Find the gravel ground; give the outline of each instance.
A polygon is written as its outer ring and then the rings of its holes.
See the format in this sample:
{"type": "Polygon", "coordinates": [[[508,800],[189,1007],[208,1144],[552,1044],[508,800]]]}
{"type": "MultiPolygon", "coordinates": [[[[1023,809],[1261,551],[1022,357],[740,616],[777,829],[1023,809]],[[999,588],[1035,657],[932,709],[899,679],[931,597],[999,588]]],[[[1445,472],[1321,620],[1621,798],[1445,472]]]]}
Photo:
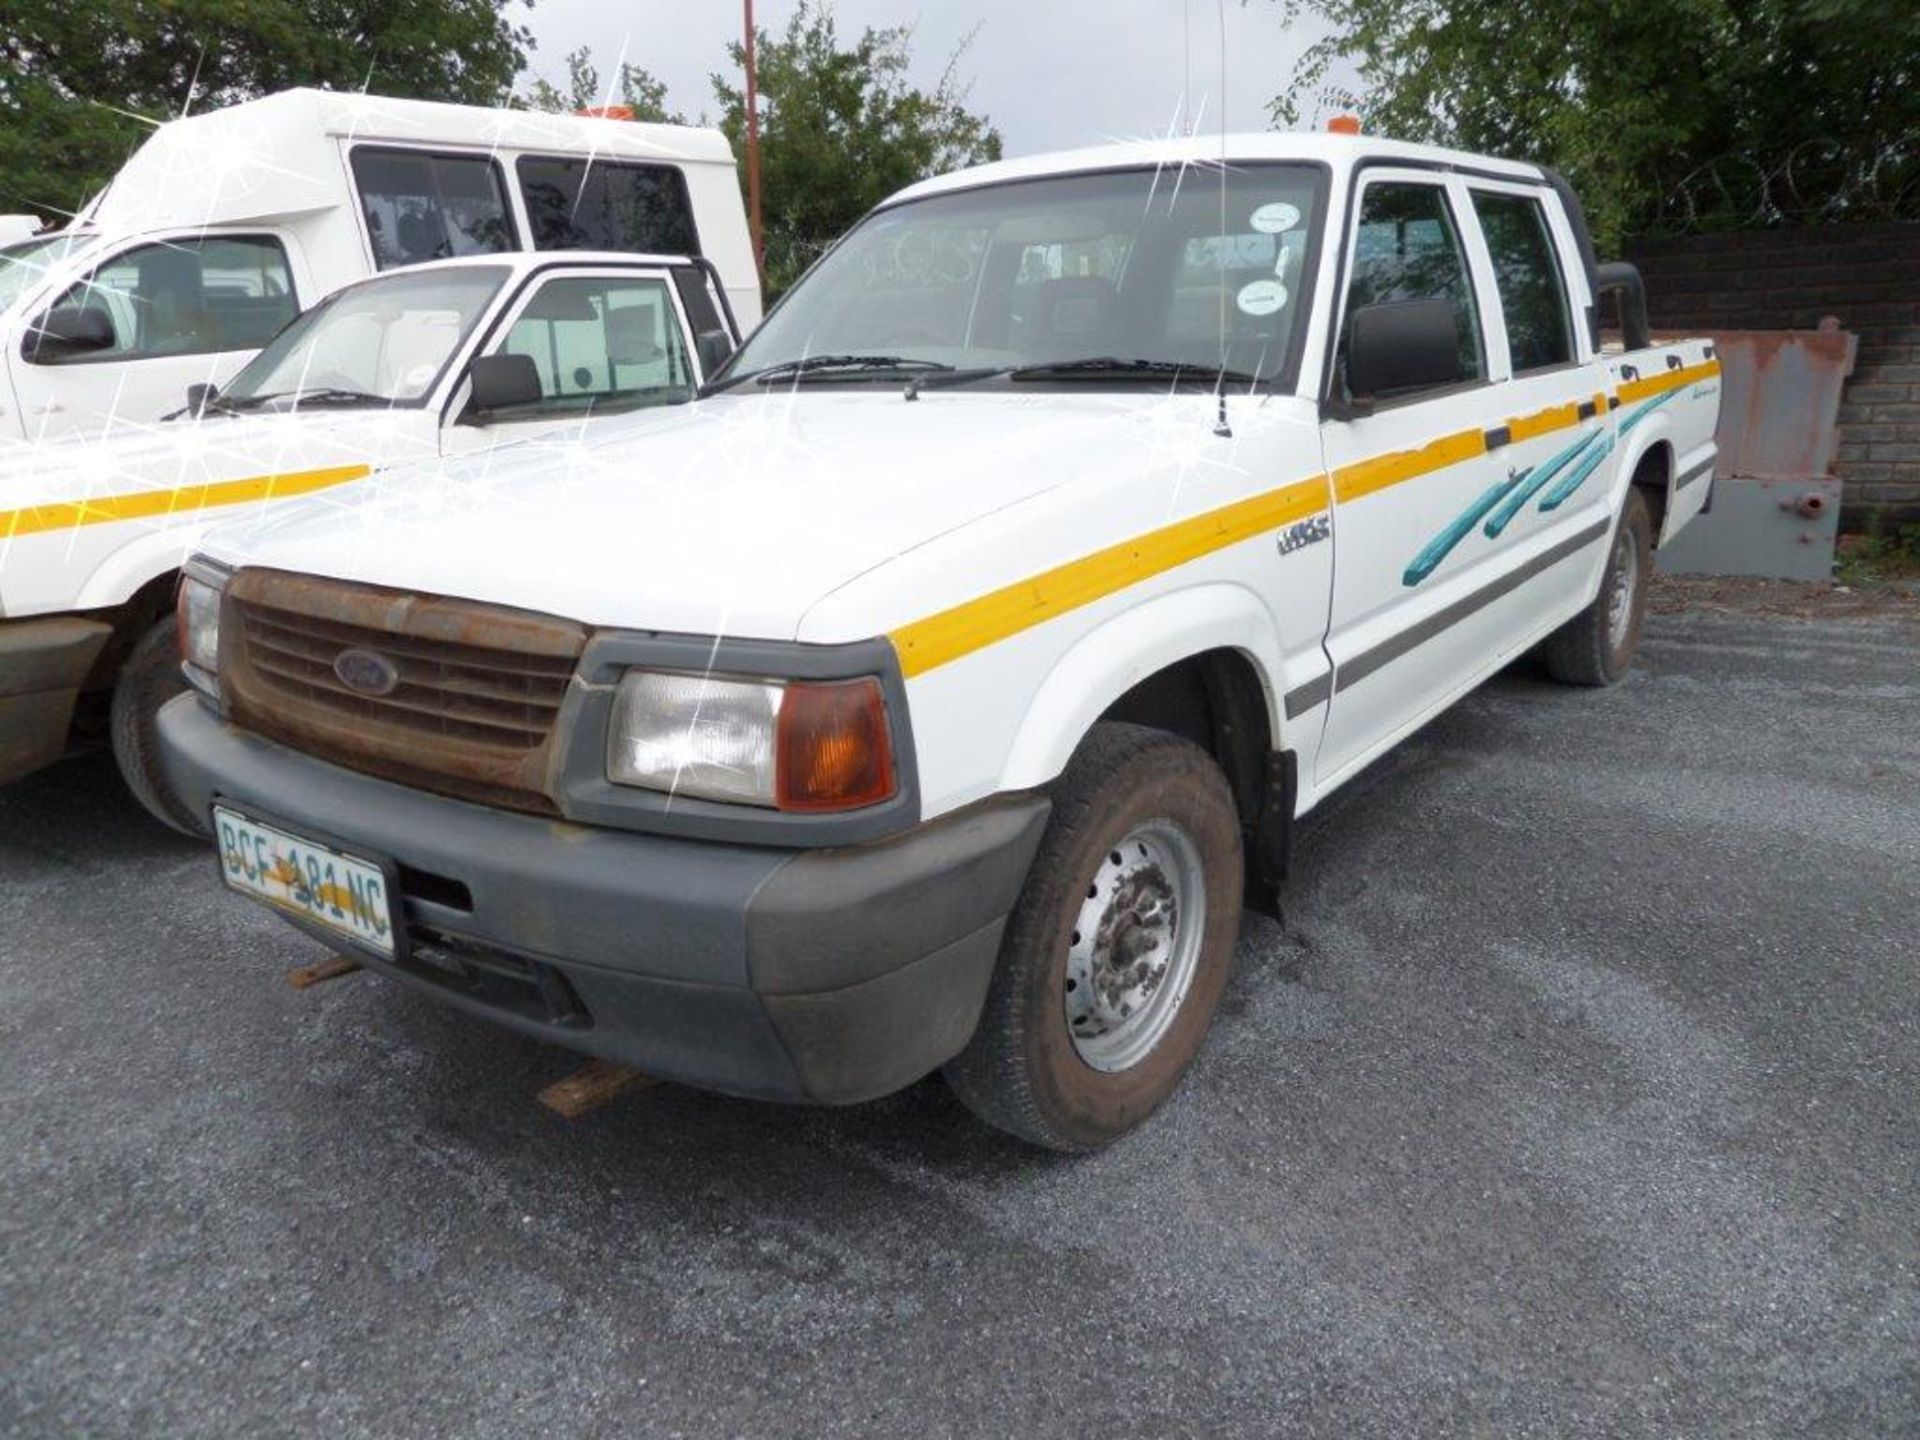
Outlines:
{"type": "Polygon", "coordinates": [[[786,1111],[662,1087],[564,1123],[532,1100],[575,1062],[364,975],[296,994],[281,973],[320,957],[308,940],[217,889],[210,858],[143,825],[96,757],[0,792],[0,1432],[28,1436],[1321,1435],[1895,1436],[1920,1434],[1920,725],[1920,627],[1898,611],[1828,620],[1694,610],[1657,616],[1630,682],[1608,693],[1573,693],[1516,670],[1455,710],[1316,814],[1290,889],[1287,925],[1248,921],[1237,980],[1193,1076],[1150,1128],[1105,1154],[1075,1162],[1031,1153],[979,1129],[935,1083],[850,1112],[786,1111]]]}

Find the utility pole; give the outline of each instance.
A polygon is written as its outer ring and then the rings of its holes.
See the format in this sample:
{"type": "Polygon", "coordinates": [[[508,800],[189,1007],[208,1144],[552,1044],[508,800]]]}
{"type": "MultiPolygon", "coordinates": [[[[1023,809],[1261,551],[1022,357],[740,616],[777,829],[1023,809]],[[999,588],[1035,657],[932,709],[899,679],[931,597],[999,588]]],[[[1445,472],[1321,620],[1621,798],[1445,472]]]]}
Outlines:
{"type": "Polygon", "coordinates": [[[764,279],[764,233],[762,208],[756,52],[757,33],[755,25],[753,0],[744,0],[744,20],[745,30],[744,53],[746,97],[748,205],[751,236],[757,270],[764,279]]]}

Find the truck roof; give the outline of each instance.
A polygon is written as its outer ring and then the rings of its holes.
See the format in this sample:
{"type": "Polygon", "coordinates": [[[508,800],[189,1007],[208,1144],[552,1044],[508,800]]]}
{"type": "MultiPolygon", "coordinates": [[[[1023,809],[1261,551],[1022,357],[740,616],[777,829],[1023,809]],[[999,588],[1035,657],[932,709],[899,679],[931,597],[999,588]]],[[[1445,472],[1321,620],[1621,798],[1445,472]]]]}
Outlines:
{"type": "Polygon", "coordinates": [[[725,136],[716,129],[632,122],[523,110],[497,109],[300,88],[163,123],[157,127],[75,225],[130,231],[172,226],[247,223],[350,203],[337,151],[341,140],[439,145],[484,151],[531,151],[659,161],[685,166],[734,166],[734,157],[725,136]]]}
{"type": "Polygon", "coordinates": [[[1462,152],[1442,147],[1372,137],[1319,132],[1282,132],[1272,131],[1203,135],[1171,139],[1130,141],[1049,153],[992,163],[946,174],[903,189],[888,200],[886,204],[992,184],[1079,172],[1154,166],[1214,166],[1224,157],[1230,162],[1267,161],[1306,161],[1326,164],[1340,171],[1364,161],[1394,160],[1507,175],[1521,181],[1539,182],[1544,174],[1538,165],[1462,152]]]}

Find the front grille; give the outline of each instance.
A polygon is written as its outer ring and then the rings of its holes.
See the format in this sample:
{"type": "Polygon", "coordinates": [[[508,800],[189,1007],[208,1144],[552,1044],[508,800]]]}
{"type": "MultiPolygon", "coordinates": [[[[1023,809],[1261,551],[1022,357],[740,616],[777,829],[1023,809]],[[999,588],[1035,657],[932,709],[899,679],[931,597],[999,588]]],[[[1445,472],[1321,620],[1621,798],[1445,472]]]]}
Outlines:
{"type": "Polygon", "coordinates": [[[555,813],[546,782],[557,720],[587,632],[576,623],[516,610],[262,570],[245,570],[229,586],[222,628],[223,690],[234,722],[334,763],[443,794],[536,813],[555,813]],[[370,651],[389,667],[390,688],[374,694],[345,683],[334,664],[351,650],[370,651]]]}

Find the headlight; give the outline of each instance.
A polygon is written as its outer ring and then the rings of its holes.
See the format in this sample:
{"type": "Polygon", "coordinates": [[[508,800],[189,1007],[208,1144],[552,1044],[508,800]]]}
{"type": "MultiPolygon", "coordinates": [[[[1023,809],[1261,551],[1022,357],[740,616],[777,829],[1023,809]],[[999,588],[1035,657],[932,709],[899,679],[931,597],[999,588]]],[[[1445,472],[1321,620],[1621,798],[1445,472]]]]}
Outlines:
{"type": "Polygon", "coordinates": [[[181,657],[191,671],[199,671],[202,685],[215,681],[219,664],[219,626],[222,589],[189,572],[182,578],[177,603],[177,629],[181,657]]]}
{"type": "Polygon", "coordinates": [[[796,811],[843,811],[875,804],[892,797],[896,789],[886,705],[878,680],[871,678],[830,682],[779,682],[636,670],[625,675],[616,694],[609,732],[608,776],[615,783],[685,796],[796,811]]]}

